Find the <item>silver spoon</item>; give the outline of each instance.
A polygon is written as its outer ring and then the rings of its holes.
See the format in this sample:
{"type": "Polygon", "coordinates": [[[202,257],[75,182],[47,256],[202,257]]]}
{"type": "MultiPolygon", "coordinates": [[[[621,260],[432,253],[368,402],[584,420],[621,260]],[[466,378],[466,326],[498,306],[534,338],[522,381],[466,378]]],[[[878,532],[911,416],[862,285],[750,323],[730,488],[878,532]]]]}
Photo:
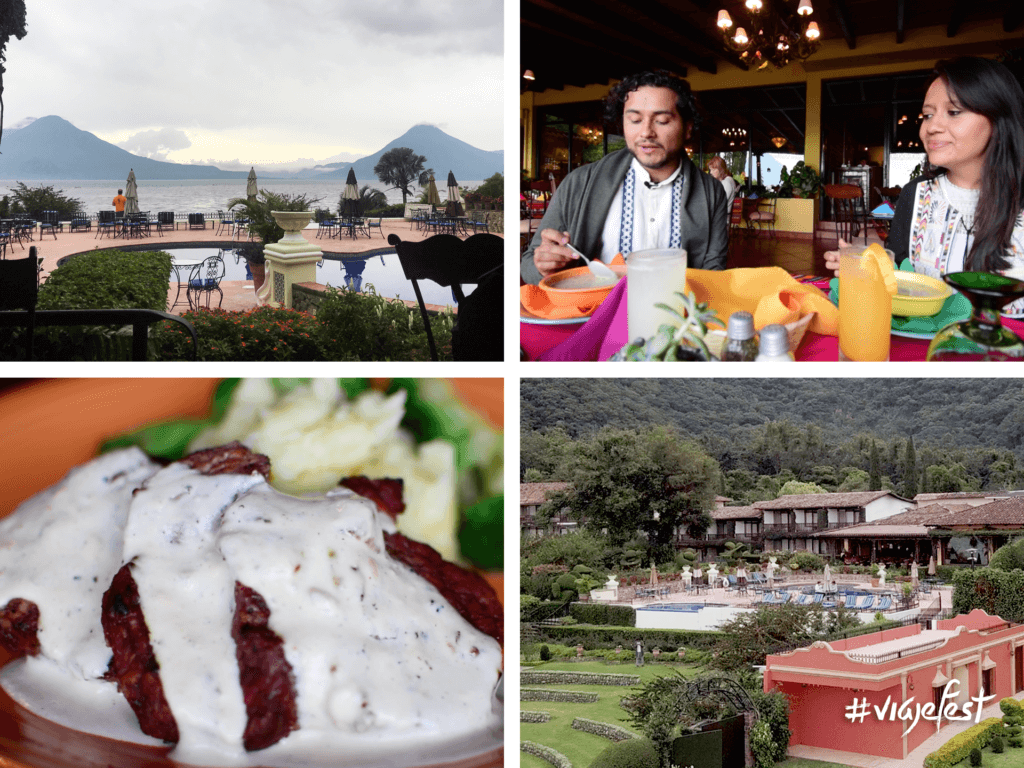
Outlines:
{"type": "Polygon", "coordinates": [[[619,276],[605,264],[599,260],[592,260],[587,257],[572,245],[567,243],[565,247],[569,248],[572,252],[587,263],[588,268],[594,275],[603,279],[610,279],[617,282],[619,276]]]}

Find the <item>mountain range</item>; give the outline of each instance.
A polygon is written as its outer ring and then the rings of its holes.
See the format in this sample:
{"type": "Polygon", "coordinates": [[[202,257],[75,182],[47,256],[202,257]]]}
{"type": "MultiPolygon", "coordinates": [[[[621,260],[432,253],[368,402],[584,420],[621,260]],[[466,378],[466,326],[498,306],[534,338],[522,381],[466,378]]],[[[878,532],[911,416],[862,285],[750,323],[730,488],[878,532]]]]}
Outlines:
{"type": "MultiPolygon", "coordinates": [[[[135,155],[76,127],[61,117],[51,115],[36,120],[23,128],[5,130],[0,148],[0,179],[17,180],[60,180],[121,179],[133,168],[139,180],[218,179],[244,178],[248,172],[223,170],[211,165],[180,164],[155,160],[135,155]]],[[[384,152],[396,147],[408,147],[427,158],[424,168],[433,168],[440,183],[451,170],[459,180],[483,180],[503,170],[503,151],[480,150],[429,125],[417,125],[373,154],[350,163],[331,163],[296,172],[269,174],[260,178],[344,179],[351,167],[361,183],[377,179],[372,170],[384,152]]]]}

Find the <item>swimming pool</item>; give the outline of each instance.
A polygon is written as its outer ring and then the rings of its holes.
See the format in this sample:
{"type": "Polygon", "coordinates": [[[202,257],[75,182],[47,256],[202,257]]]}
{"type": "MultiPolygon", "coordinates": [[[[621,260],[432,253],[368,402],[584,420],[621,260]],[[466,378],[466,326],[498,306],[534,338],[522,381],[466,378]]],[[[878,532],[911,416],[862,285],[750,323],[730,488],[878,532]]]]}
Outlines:
{"type": "MultiPolygon", "coordinates": [[[[365,292],[371,284],[379,295],[389,298],[399,298],[413,302],[417,301],[412,283],[406,279],[395,251],[391,250],[352,255],[341,258],[326,256],[316,268],[316,279],[318,283],[340,288],[345,287],[365,292]]],[[[455,306],[455,301],[450,288],[443,287],[429,280],[420,280],[419,284],[425,303],[443,306],[455,306]]],[[[244,281],[252,278],[247,273],[247,265],[242,257],[231,250],[224,250],[225,281],[244,281]]],[[[221,250],[214,248],[190,248],[186,249],[166,249],[173,259],[193,261],[217,255],[221,250]]],[[[476,285],[463,285],[464,294],[469,295],[476,285]]],[[[171,281],[177,280],[172,270],[171,281]]]]}
{"type": "Polygon", "coordinates": [[[694,613],[698,612],[705,608],[712,607],[725,607],[725,604],[683,603],[668,603],[666,604],[656,604],[643,607],[642,610],[694,613]]]}

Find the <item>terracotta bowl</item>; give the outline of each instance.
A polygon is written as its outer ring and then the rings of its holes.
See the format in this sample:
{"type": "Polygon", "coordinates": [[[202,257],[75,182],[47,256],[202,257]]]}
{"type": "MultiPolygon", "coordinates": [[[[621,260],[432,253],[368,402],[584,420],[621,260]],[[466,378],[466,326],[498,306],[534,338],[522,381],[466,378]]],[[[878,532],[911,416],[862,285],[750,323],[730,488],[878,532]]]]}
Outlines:
{"type": "MultiPolygon", "coordinates": [[[[554,273],[542,279],[539,286],[545,293],[552,305],[562,307],[577,307],[585,311],[597,307],[607,296],[617,283],[575,288],[567,288],[561,287],[569,280],[578,280],[592,277],[590,270],[585,266],[568,269],[554,273]]],[[[617,274],[620,280],[626,273],[626,267],[622,265],[610,265],[610,269],[617,274]]],[[[594,278],[595,284],[598,278],[594,278]]]]}
{"type": "MultiPolygon", "coordinates": [[[[219,381],[214,379],[82,379],[33,381],[0,391],[0,410],[4,415],[5,439],[0,442],[0,464],[5,482],[0,482],[0,517],[7,515],[28,497],[60,480],[73,467],[92,458],[102,440],[151,422],[185,416],[200,417],[208,413],[210,398],[219,381]]],[[[182,764],[166,758],[170,748],[142,746],[73,731],[38,717],[21,707],[0,688],[0,767],[11,768],[179,768],[182,764]]],[[[504,401],[502,379],[453,379],[457,394],[498,428],[503,426],[504,401]]],[[[451,768],[497,768],[503,764],[503,749],[499,748],[465,759],[443,764],[451,768]]],[[[504,597],[502,574],[486,574],[500,599],[504,597]]],[[[0,667],[11,659],[0,649],[0,667]]]]}

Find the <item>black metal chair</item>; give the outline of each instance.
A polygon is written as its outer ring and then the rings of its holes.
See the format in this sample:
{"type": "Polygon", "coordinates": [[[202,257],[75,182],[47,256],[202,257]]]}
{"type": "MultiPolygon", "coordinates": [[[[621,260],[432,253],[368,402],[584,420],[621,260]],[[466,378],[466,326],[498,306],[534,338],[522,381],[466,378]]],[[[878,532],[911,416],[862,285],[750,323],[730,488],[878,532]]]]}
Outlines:
{"type": "Polygon", "coordinates": [[[57,230],[60,225],[58,211],[43,211],[39,220],[40,240],[46,231],[50,231],[55,239],[57,239],[57,230]]]}
{"type": "Polygon", "coordinates": [[[188,225],[189,229],[201,229],[205,230],[206,228],[205,216],[201,213],[190,213],[188,216],[188,225]]]}
{"type": "Polygon", "coordinates": [[[36,246],[31,246],[27,258],[4,260],[0,261],[0,311],[23,310],[28,312],[26,327],[26,360],[32,360],[35,325],[35,313],[38,294],[39,266],[41,260],[37,258],[36,246]]]}
{"type": "Polygon", "coordinates": [[[88,214],[78,211],[73,214],[70,223],[70,232],[87,231],[91,231],[91,220],[88,214]]]}
{"type": "Polygon", "coordinates": [[[216,290],[220,297],[218,304],[218,309],[223,303],[223,291],[219,286],[226,273],[226,268],[223,258],[223,250],[218,255],[209,257],[194,267],[190,275],[187,290],[188,305],[193,309],[199,309],[201,295],[206,294],[206,306],[209,310],[212,293],[216,290]]]}
{"type": "Polygon", "coordinates": [[[379,217],[375,222],[371,219],[367,219],[367,236],[372,238],[372,230],[375,228],[380,232],[383,238],[382,223],[382,217],[379,217]]]}
{"type": "Polygon", "coordinates": [[[98,212],[97,217],[97,230],[96,237],[97,239],[104,236],[113,236],[116,234],[117,222],[114,211],[103,210],[98,212]]]}
{"type": "Polygon", "coordinates": [[[174,211],[164,211],[157,214],[157,230],[161,231],[165,229],[173,230],[176,228],[174,211]]]}
{"type": "MultiPolygon", "coordinates": [[[[487,302],[473,308],[473,324],[481,329],[490,328],[493,342],[499,352],[503,344],[501,286],[500,274],[503,263],[503,239],[493,234],[478,234],[463,240],[452,235],[435,235],[421,242],[404,242],[395,234],[388,236],[388,242],[395,247],[406,278],[412,282],[424,323],[432,360],[437,361],[438,357],[426,307],[418,284],[418,280],[427,279],[441,285],[450,287],[462,314],[462,306],[467,300],[461,288],[461,284],[481,284],[486,279],[497,279],[498,289],[487,302]]],[[[469,323],[463,325],[459,333],[468,333],[469,323]]],[[[478,350],[481,346],[481,342],[471,345],[478,350]]]]}
{"type": "Polygon", "coordinates": [[[218,211],[218,217],[219,223],[216,234],[219,236],[226,230],[233,235],[236,222],[234,213],[229,210],[226,214],[222,211],[218,211]]]}

